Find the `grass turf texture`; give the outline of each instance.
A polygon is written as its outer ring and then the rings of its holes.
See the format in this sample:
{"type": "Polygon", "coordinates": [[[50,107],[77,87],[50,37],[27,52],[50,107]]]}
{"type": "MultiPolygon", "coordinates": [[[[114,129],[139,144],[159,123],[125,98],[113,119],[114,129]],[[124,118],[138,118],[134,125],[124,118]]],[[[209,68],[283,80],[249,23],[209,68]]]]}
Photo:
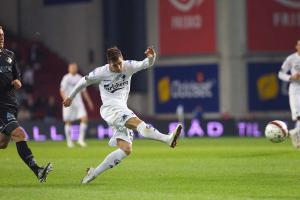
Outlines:
{"type": "Polygon", "coordinates": [[[41,199],[45,200],[52,199],[58,200],[63,199],[105,199],[114,200],[123,199],[138,200],[147,199],[151,200],[180,199],[243,200],[262,199],[266,200],[300,199],[300,151],[293,148],[288,140],[280,144],[273,144],[265,139],[245,138],[224,138],[216,139],[203,138],[199,139],[181,139],[177,148],[172,149],[159,142],[147,140],[136,140],[134,144],[133,153],[114,169],[107,171],[88,185],[79,185],[80,181],[84,174],[86,167],[98,165],[113,148],[107,146],[107,141],[88,141],[88,148],[67,149],[65,142],[48,142],[42,143],[28,142],[39,163],[45,163],[50,160],[53,164],[54,168],[45,184],[40,184],[18,156],[13,142],[6,150],[1,150],[0,159],[0,200],[19,199],[41,199]]]}

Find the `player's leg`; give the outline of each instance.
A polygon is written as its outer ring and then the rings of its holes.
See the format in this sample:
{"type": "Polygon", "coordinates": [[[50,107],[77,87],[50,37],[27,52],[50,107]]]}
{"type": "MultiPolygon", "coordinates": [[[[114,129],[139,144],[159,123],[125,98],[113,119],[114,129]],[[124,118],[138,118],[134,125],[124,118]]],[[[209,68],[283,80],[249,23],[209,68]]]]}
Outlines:
{"type": "Polygon", "coordinates": [[[88,118],[86,114],[85,116],[81,117],[80,122],[80,130],[78,140],[78,144],[83,147],[85,147],[88,145],[85,142],[85,138],[87,127],[88,118]]]}
{"type": "Polygon", "coordinates": [[[90,182],[96,178],[99,175],[108,169],[110,169],[117,165],[132,152],[132,144],[124,140],[118,138],[117,141],[117,143],[118,149],[112,152],[106,156],[102,163],[101,163],[95,168],[88,168],[87,175],[83,178],[82,183],[85,184],[90,182]]]}
{"type": "Polygon", "coordinates": [[[67,145],[70,149],[71,148],[75,146],[74,145],[72,141],[71,134],[71,125],[72,125],[71,121],[65,121],[64,130],[65,130],[65,134],[67,145]]]}
{"type": "Polygon", "coordinates": [[[181,132],[182,127],[180,124],[173,130],[171,134],[167,135],[168,134],[163,134],[156,129],[152,126],[139,119],[138,117],[132,117],[126,121],[125,126],[130,129],[138,131],[141,135],[147,138],[148,138],[164,142],[165,143],[172,147],[175,147],[177,143],[176,143],[179,136],[181,132]]]}
{"type": "Polygon", "coordinates": [[[300,95],[296,93],[291,94],[290,92],[289,97],[289,99],[291,111],[292,117],[293,120],[296,121],[295,126],[295,128],[291,130],[289,130],[289,135],[291,139],[293,146],[297,148],[300,148],[300,101],[300,95]]]}
{"type": "Polygon", "coordinates": [[[74,145],[72,141],[71,134],[71,129],[72,121],[77,117],[73,114],[76,114],[76,110],[75,110],[74,106],[71,105],[70,107],[63,107],[63,113],[62,111],[63,116],[63,120],[65,124],[64,126],[66,142],[67,142],[67,146],[70,148],[74,147],[74,145]]]}
{"type": "MultiPolygon", "coordinates": [[[[9,119],[7,119],[7,111],[4,111],[0,110],[0,149],[6,149],[10,141],[11,136],[9,131],[8,133],[7,131],[9,127],[10,128],[13,124],[10,123],[17,120],[15,118],[14,116],[12,117],[9,116],[9,119]],[[10,124],[12,125],[9,125],[10,124]]],[[[13,126],[12,128],[14,128],[13,126]]]]}
{"type": "Polygon", "coordinates": [[[95,168],[95,175],[97,176],[106,170],[112,168],[118,164],[126,157],[130,155],[132,151],[132,144],[128,143],[128,142],[121,139],[117,139],[117,145],[118,149],[114,151],[107,155],[103,162],[95,168]]]}
{"type": "Polygon", "coordinates": [[[21,158],[25,163],[34,173],[38,178],[40,182],[45,182],[48,174],[52,169],[52,165],[53,164],[49,163],[44,167],[41,167],[37,164],[33,155],[25,140],[25,134],[24,130],[19,127],[16,127],[11,133],[11,137],[16,143],[17,150],[19,155],[21,158]]]}
{"type": "Polygon", "coordinates": [[[292,143],[292,145],[296,148],[300,148],[300,130],[299,125],[300,127],[300,117],[297,117],[296,123],[295,124],[295,128],[291,130],[289,130],[289,135],[291,139],[292,143]]]}

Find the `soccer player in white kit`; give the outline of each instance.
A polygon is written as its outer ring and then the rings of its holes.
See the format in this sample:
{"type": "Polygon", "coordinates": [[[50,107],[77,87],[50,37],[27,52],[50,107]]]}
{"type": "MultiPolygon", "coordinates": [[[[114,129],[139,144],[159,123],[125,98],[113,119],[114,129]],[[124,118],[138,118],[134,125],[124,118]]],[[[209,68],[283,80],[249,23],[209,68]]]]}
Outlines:
{"type": "Polygon", "coordinates": [[[66,107],[70,106],[76,94],[82,89],[92,84],[99,84],[99,88],[103,104],[100,109],[100,113],[103,118],[113,130],[113,135],[109,142],[109,146],[117,146],[117,149],[106,156],[102,163],[95,168],[88,168],[86,176],[82,179],[82,184],[88,183],[94,179],[100,174],[106,170],[114,167],[132,152],[133,130],[137,131],[146,138],[148,138],[161,141],[174,148],[178,137],[183,126],[179,123],[176,128],[169,134],[163,134],[153,127],[140,119],[127,107],[127,101],[130,89],[131,76],[138,71],[148,68],[154,64],[156,56],[155,52],[152,48],[148,48],[145,52],[146,58],[142,61],[123,60],[122,52],[116,47],[114,47],[107,50],[107,58],[108,64],[97,68],[79,81],[78,83],[63,103],[66,107]]]}
{"type": "MultiPolygon", "coordinates": [[[[71,133],[71,126],[73,121],[80,119],[79,135],[77,143],[84,148],[86,146],[85,139],[85,134],[86,132],[88,119],[86,110],[83,101],[82,97],[79,93],[78,95],[74,96],[73,103],[70,107],[63,107],[63,119],[65,123],[65,134],[68,148],[74,147],[74,143],[72,142],[71,133]]],[[[82,77],[78,72],[78,67],[76,63],[70,63],[68,66],[68,74],[64,75],[61,82],[60,87],[60,93],[62,98],[65,99],[71,92],[74,86],[79,82],[82,77]]],[[[85,89],[82,94],[88,105],[91,110],[95,109],[94,108],[93,104],[87,91],[85,89]]]]}
{"type": "Polygon", "coordinates": [[[300,148],[300,40],[298,40],[296,46],[296,52],[288,56],[281,67],[281,69],[278,74],[279,79],[283,81],[289,82],[289,101],[291,110],[292,118],[293,121],[296,121],[295,128],[289,131],[289,134],[292,141],[293,146],[297,148],[300,148]]]}

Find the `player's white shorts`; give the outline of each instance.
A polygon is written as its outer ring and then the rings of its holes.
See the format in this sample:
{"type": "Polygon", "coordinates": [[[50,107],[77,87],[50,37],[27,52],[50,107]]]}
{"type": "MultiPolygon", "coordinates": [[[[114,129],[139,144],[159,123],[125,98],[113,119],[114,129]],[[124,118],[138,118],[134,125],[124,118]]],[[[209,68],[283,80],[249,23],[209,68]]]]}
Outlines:
{"type": "Polygon", "coordinates": [[[87,116],[87,113],[84,104],[80,104],[76,105],[72,103],[70,107],[63,107],[63,120],[66,121],[74,121],[79,119],[85,116],[87,116]]]}
{"type": "Polygon", "coordinates": [[[297,119],[297,117],[300,117],[300,89],[296,90],[295,89],[297,88],[291,89],[290,87],[289,96],[290,107],[291,109],[292,118],[295,122],[297,119]]]}
{"type": "Polygon", "coordinates": [[[133,131],[125,127],[125,122],[126,124],[127,120],[136,116],[133,111],[128,108],[127,106],[122,106],[116,105],[114,106],[102,106],[100,110],[100,113],[102,117],[112,129],[113,131],[113,135],[109,142],[110,147],[111,146],[116,146],[117,144],[117,140],[118,138],[123,140],[131,144],[132,144],[134,132],[133,131]]]}

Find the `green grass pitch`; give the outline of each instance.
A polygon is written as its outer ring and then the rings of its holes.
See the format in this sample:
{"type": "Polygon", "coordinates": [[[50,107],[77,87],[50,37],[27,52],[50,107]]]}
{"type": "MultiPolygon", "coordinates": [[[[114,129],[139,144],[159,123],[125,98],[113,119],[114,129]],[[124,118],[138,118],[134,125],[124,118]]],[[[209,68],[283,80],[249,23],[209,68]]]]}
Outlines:
{"type": "Polygon", "coordinates": [[[7,200],[13,199],[24,200],[40,199],[44,200],[53,199],[57,200],[98,199],[117,200],[121,199],[134,200],[165,200],[169,199],[222,200],[283,200],[300,199],[300,151],[295,149],[291,145],[289,140],[279,144],[273,144],[263,138],[221,138],[217,139],[201,138],[193,139],[181,139],[177,148],[172,149],[159,142],[148,140],[138,140],[134,141],[133,153],[118,166],[111,170],[107,171],[88,185],[81,185],[80,181],[85,173],[85,169],[90,166],[96,166],[113,148],[108,146],[106,141],[88,140],[88,148],[80,148],[68,149],[64,142],[28,142],[39,164],[51,161],[54,166],[54,171],[50,174],[46,183],[40,184],[17,154],[15,146],[12,142],[6,150],[1,150],[0,159],[0,200],[7,200]]]}

